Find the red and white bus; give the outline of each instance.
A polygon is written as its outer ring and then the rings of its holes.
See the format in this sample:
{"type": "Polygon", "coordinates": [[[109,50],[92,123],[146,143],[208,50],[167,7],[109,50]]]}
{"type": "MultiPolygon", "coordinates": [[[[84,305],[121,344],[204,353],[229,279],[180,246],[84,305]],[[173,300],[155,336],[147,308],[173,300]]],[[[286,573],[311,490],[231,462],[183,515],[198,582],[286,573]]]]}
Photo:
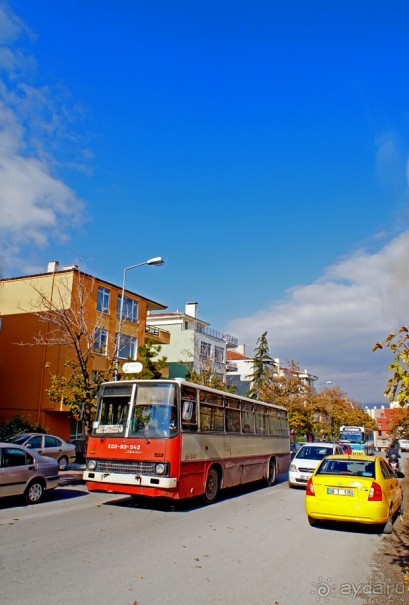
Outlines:
{"type": "Polygon", "coordinates": [[[104,383],[101,388],[91,435],[88,442],[86,468],[84,475],[88,490],[178,499],[201,496],[206,503],[214,502],[219,489],[265,479],[270,486],[275,483],[277,474],[288,471],[290,460],[289,428],[286,408],[220,391],[178,379],[161,380],[130,380],[104,383]]]}

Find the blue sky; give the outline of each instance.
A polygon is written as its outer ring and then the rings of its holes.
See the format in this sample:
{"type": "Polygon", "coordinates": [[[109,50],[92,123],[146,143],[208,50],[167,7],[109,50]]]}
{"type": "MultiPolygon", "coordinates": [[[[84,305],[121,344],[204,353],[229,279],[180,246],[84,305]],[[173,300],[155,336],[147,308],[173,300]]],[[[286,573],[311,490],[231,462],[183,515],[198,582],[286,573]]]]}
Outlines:
{"type": "Polygon", "coordinates": [[[128,273],[127,287],[174,310],[183,308],[186,301],[198,301],[200,318],[240,339],[252,355],[257,337],[266,329],[272,357],[296,361],[324,382],[330,380],[360,402],[384,402],[387,355],[370,352],[374,343],[408,320],[409,277],[408,204],[409,96],[407,75],[409,8],[406,2],[237,1],[211,2],[112,0],[35,0],[0,1],[0,250],[0,275],[7,277],[45,271],[49,259],[74,264],[111,282],[121,283],[124,268],[160,254],[167,263],[162,268],[142,267],[128,273]]]}

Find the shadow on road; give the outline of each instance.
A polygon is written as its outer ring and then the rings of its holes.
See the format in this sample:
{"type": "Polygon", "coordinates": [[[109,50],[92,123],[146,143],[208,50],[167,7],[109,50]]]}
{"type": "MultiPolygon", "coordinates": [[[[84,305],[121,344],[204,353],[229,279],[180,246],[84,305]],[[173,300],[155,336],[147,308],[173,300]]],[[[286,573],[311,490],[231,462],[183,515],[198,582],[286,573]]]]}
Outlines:
{"type": "Polygon", "coordinates": [[[49,499],[58,500],[63,500],[72,499],[89,495],[89,491],[85,488],[81,490],[77,488],[78,489],[71,489],[68,487],[59,487],[49,494],[49,499]]]}
{"type": "Polygon", "coordinates": [[[1,498],[0,503],[0,510],[11,508],[15,508],[23,506],[32,506],[39,507],[48,502],[72,499],[84,496],[89,495],[87,490],[83,490],[64,488],[57,488],[56,489],[47,491],[39,502],[35,504],[27,504],[22,496],[17,496],[1,498]]]}
{"type": "MultiPolygon", "coordinates": [[[[153,498],[145,496],[125,496],[118,499],[103,503],[104,506],[112,506],[169,512],[188,512],[202,508],[209,505],[204,504],[200,497],[184,499],[179,501],[168,498],[153,498]]],[[[264,490],[273,490],[275,486],[270,487],[266,486],[265,482],[253,482],[222,490],[219,493],[217,499],[211,506],[216,506],[226,500],[231,500],[241,497],[246,494],[264,490]]],[[[278,476],[276,486],[288,480],[288,474],[283,474],[278,476]]]]}
{"type": "Polygon", "coordinates": [[[378,525],[367,525],[362,523],[325,521],[321,521],[314,526],[315,531],[323,530],[327,530],[346,533],[363,534],[375,534],[382,535],[382,527],[378,525]]]}

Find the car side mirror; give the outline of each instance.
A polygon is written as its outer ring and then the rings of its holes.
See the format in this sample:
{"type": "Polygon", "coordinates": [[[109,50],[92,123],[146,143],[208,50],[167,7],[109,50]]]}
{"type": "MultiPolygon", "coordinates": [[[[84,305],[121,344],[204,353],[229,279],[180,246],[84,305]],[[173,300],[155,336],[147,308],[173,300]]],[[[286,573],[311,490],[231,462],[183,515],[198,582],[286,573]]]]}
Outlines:
{"type": "Polygon", "coordinates": [[[401,479],[404,478],[405,478],[405,474],[403,472],[399,471],[396,472],[396,477],[401,479]]]}

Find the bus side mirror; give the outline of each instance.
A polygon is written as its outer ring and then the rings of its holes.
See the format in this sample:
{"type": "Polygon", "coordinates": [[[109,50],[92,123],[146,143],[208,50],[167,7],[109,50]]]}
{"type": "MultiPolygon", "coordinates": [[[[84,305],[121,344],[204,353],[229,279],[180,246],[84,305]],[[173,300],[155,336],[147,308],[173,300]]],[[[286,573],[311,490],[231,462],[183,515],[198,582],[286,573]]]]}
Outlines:
{"type": "Polygon", "coordinates": [[[190,420],[192,419],[193,411],[193,402],[191,401],[184,401],[183,403],[182,416],[182,420],[190,420]]]}

